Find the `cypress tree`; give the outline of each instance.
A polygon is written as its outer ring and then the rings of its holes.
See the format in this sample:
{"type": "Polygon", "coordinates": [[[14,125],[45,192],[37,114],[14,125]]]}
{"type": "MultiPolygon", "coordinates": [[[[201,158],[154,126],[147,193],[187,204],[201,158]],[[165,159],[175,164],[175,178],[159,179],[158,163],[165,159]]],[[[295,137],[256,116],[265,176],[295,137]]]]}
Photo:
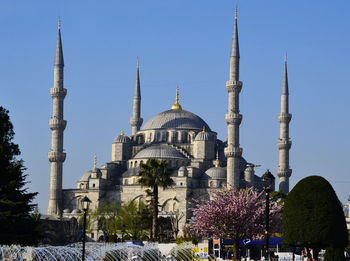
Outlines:
{"type": "Polygon", "coordinates": [[[342,206],[334,190],[328,181],[319,176],[310,176],[302,180],[294,187],[285,200],[282,222],[283,242],[284,246],[295,246],[300,243],[303,247],[313,248],[316,259],[320,249],[332,248],[338,250],[333,252],[338,254],[340,249],[344,250],[348,242],[347,228],[342,206]]]}
{"type": "Polygon", "coordinates": [[[35,244],[37,239],[36,224],[33,218],[31,218],[30,213],[36,205],[31,203],[37,193],[28,193],[26,188],[24,188],[27,182],[25,180],[27,175],[24,174],[25,168],[22,160],[15,158],[20,155],[19,145],[13,143],[14,133],[13,126],[10,120],[7,110],[0,106],[0,244],[15,244],[28,245],[35,244]]]}

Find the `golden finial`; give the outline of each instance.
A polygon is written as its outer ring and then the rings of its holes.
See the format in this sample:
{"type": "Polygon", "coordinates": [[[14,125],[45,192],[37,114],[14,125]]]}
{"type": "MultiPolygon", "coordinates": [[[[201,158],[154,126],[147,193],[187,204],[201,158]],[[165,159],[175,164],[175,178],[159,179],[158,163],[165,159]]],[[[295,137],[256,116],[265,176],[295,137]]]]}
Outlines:
{"type": "Polygon", "coordinates": [[[95,153],[94,158],[94,169],[96,169],[97,165],[97,157],[95,153]]]}
{"type": "Polygon", "coordinates": [[[122,128],[121,133],[121,135],[124,136],[124,132],[122,128]]]}
{"type": "Polygon", "coordinates": [[[178,97],[179,95],[179,89],[177,85],[176,94],[176,100],[174,104],[171,109],[174,110],[182,110],[182,108],[180,104],[178,103],[179,99],[178,97]]]}
{"type": "Polygon", "coordinates": [[[219,161],[219,157],[218,152],[217,150],[216,156],[215,167],[218,168],[220,163],[219,161]]]}
{"type": "Polygon", "coordinates": [[[58,23],[58,28],[60,31],[61,27],[61,20],[59,16],[58,23]]]}
{"type": "Polygon", "coordinates": [[[205,126],[203,126],[203,131],[202,129],[203,133],[207,130],[205,130],[205,126]]]}
{"type": "Polygon", "coordinates": [[[137,68],[139,68],[139,58],[137,56],[137,68]]]}
{"type": "Polygon", "coordinates": [[[287,62],[287,52],[285,52],[285,62],[287,62]]]}
{"type": "Polygon", "coordinates": [[[237,5],[235,8],[235,19],[237,19],[237,5]]]}

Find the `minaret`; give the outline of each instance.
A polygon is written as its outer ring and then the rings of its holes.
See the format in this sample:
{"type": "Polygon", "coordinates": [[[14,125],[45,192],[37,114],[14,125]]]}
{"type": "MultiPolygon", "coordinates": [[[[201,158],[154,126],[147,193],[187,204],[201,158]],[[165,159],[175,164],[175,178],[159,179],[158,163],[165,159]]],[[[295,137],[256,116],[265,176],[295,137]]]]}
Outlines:
{"type": "Polygon", "coordinates": [[[58,34],[54,66],[54,86],[50,89],[50,93],[53,100],[53,107],[52,118],[49,122],[49,125],[52,132],[51,146],[51,150],[48,154],[48,158],[50,162],[50,193],[47,214],[52,215],[60,215],[62,211],[62,167],[66,157],[66,153],[63,152],[63,133],[66,126],[66,122],[63,118],[63,102],[66,95],[67,91],[63,86],[63,78],[64,63],[61,39],[60,20],[58,21],[58,34]]]}
{"type": "Polygon", "coordinates": [[[229,81],[226,82],[226,85],[229,96],[228,107],[228,112],[225,117],[228,127],[227,147],[225,149],[225,155],[227,158],[227,187],[233,187],[238,188],[240,184],[240,171],[239,164],[242,153],[242,148],[239,147],[239,127],[242,120],[242,116],[239,112],[239,94],[242,88],[242,83],[239,79],[239,61],[240,57],[239,52],[238,36],[237,19],[237,7],[235,13],[235,20],[233,36],[230,59],[230,76],[229,81]]]}
{"type": "Polygon", "coordinates": [[[281,102],[281,111],[278,117],[280,124],[280,137],[278,142],[279,156],[279,166],[277,170],[277,175],[279,178],[279,189],[286,195],[289,191],[289,178],[291,175],[292,171],[289,167],[289,152],[292,143],[289,137],[289,123],[292,117],[292,116],[289,112],[289,92],[288,87],[287,64],[287,56],[285,53],[285,61],[283,81],[282,85],[281,102]]]}
{"type": "Polygon", "coordinates": [[[141,97],[140,88],[139,69],[139,59],[137,59],[137,66],[136,79],[134,92],[133,105],[133,114],[131,120],[130,118],[130,123],[132,127],[132,135],[135,135],[137,131],[139,131],[143,121],[144,120],[140,117],[141,113],[141,97]]]}

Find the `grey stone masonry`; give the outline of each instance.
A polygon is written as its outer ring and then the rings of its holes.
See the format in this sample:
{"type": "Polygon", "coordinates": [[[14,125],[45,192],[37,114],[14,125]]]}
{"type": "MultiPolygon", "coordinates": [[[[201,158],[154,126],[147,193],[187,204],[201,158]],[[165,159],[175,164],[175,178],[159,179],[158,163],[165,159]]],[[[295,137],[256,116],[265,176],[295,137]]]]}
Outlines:
{"type": "Polygon", "coordinates": [[[133,101],[133,114],[131,120],[130,118],[130,123],[132,127],[132,135],[135,135],[137,131],[139,131],[141,126],[143,122],[143,120],[141,117],[141,96],[140,87],[139,68],[139,61],[137,58],[137,69],[135,85],[133,101]]]}
{"type": "Polygon", "coordinates": [[[289,191],[289,177],[291,176],[292,170],[289,165],[289,151],[291,147],[292,143],[289,137],[289,124],[292,116],[289,112],[289,93],[288,86],[287,63],[286,54],[285,56],[285,60],[284,73],[282,85],[281,102],[281,111],[278,117],[280,124],[280,137],[277,143],[279,151],[279,166],[277,170],[277,174],[279,178],[279,189],[286,195],[289,191]]]}
{"type": "Polygon", "coordinates": [[[242,88],[242,83],[239,79],[239,58],[240,60],[238,37],[237,14],[237,7],[235,13],[235,20],[232,44],[230,59],[230,77],[226,84],[227,90],[229,95],[228,108],[228,112],[225,117],[226,122],[228,126],[227,146],[224,151],[227,158],[227,186],[238,188],[240,185],[240,170],[239,165],[240,159],[242,155],[242,148],[239,147],[239,127],[242,120],[242,116],[239,112],[239,94],[242,88]]]}
{"type": "Polygon", "coordinates": [[[49,215],[60,215],[62,208],[62,168],[67,154],[63,152],[63,133],[66,126],[66,122],[63,118],[63,102],[66,95],[67,91],[63,86],[64,63],[61,39],[60,22],[59,20],[59,26],[54,67],[54,86],[50,89],[50,93],[53,100],[53,108],[52,117],[48,124],[52,133],[51,146],[51,150],[48,154],[48,158],[50,162],[50,186],[49,201],[47,213],[49,215]]]}

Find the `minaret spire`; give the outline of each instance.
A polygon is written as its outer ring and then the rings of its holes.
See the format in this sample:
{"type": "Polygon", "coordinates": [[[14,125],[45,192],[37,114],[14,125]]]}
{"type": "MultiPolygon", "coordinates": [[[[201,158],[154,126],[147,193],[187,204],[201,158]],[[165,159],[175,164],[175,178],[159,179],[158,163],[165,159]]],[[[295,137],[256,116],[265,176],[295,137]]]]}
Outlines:
{"type": "Polygon", "coordinates": [[[51,150],[48,154],[48,158],[50,162],[50,193],[47,214],[52,215],[60,215],[62,212],[62,174],[63,162],[65,161],[66,155],[63,151],[63,133],[66,126],[66,122],[63,118],[63,102],[66,95],[67,91],[63,86],[63,78],[64,64],[62,47],[61,36],[61,23],[59,18],[58,27],[58,33],[56,51],[54,63],[54,86],[50,89],[50,93],[53,100],[53,108],[52,117],[49,124],[52,133],[51,146],[51,150]]]}
{"type": "Polygon", "coordinates": [[[239,58],[240,60],[238,37],[237,12],[237,7],[235,13],[235,19],[231,51],[230,58],[230,70],[229,81],[226,82],[226,87],[229,95],[228,100],[228,112],[225,117],[228,128],[227,146],[225,149],[225,155],[227,158],[227,186],[232,187],[239,188],[240,184],[240,170],[239,165],[240,159],[242,155],[242,148],[239,147],[239,127],[242,120],[242,116],[239,112],[239,94],[242,88],[242,83],[239,79],[239,58]]]}
{"type": "Polygon", "coordinates": [[[281,98],[281,111],[278,116],[280,123],[280,137],[278,141],[279,155],[279,166],[277,170],[277,174],[279,178],[279,189],[286,195],[289,191],[289,177],[291,176],[292,170],[289,166],[289,152],[292,143],[289,136],[289,123],[292,117],[292,116],[289,112],[289,93],[288,86],[287,63],[287,54],[285,53],[284,75],[283,76],[281,98]]]}
{"type": "Polygon", "coordinates": [[[140,116],[141,116],[141,95],[140,86],[139,67],[139,60],[137,57],[137,68],[135,86],[134,90],[133,105],[133,114],[131,120],[130,118],[130,123],[132,127],[132,135],[135,135],[137,131],[139,131],[142,124],[143,120],[140,116]]]}

